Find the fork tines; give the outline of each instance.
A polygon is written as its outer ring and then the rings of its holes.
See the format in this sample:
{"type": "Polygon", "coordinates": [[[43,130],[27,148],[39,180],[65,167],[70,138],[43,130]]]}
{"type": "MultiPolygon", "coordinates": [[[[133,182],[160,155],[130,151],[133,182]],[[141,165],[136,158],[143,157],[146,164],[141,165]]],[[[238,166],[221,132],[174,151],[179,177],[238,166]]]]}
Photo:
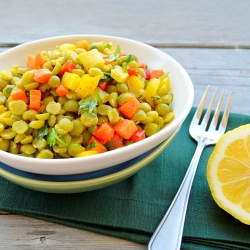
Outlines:
{"type": "Polygon", "coordinates": [[[232,97],[233,92],[230,92],[230,93],[223,115],[221,119],[220,126],[218,127],[219,118],[221,113],[221,108],[224,96],[225,91],[223,90],[214,113],[213,116],[212,121],[210,116],[211,114],[218,89],[215,90],[214,94],[205,114],[203,115],[204,106],[210,89],[210,85],[209,84],[201,100],[196,112],[195,116],[199,124],[200,124],[208,128],[209,127],[209,130],[217,130],[224,133],[225,130],[227,125],[229,114],[232,97]],[[212,126],[208,126],[211,124],[212,126]]]}

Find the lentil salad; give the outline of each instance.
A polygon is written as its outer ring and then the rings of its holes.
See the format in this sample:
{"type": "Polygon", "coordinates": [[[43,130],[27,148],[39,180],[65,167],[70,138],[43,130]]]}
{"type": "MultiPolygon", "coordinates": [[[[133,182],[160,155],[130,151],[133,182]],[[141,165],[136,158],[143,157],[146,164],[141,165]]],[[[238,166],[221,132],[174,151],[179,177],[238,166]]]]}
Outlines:
{"type": "Polygon", "coordinates": [[[0,149],[15,154],[40,158],[61,158],[78,157],[101,153],[134,143],[154,134],[174,119],[174,113],[171,106],[173,95],[170,90],[169,74],[161,69],[154,69],[150,71],[145,64],[139,63],[135,55],[123,54],[119,45],[115,49],[111,43],[98,42],[90,44],[86,39],[73,44],[63,44],[57,47],[52,51],[42,51],[36,54],[27,56],[27,66],[23,67],[16,65],[9,69],[0,71],[0,149]]]}

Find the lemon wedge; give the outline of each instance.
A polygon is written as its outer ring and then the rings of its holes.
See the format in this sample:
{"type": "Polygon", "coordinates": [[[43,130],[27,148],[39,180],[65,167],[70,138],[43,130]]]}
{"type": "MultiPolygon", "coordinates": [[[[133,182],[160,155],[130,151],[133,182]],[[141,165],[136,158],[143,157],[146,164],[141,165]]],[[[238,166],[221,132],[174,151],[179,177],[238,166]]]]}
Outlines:
{"type": "Polygon", "coordinates": [[[209,159],[207,169],[207,178],[209,187],[213,198],[220,207],[239,220],[244,223],[250,225],[250,124],[248,125],[243,125],[224,134],[217,143],[209,159]]]}

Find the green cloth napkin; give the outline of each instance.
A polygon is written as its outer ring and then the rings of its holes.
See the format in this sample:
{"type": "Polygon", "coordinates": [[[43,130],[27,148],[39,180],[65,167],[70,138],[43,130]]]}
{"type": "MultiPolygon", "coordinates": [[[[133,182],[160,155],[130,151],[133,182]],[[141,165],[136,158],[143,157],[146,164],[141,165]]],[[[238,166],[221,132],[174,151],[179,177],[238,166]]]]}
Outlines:
{"type": "MultiPolygon", "coordinates": [[[[125,239],[146,245],[167,210],[179,187],[191,160],[196,147],[196,142],[192,140],[188,132],[189,125],[194,113],[193,108],[177,136],[167,149],[151,163],[135,175],[117,184],[98,190],[75,194],[52,194],[39,192],[23,188],[0,177],[0,209],[14,213],[41,219],[65,225],[125,239]]],[[[250,249],[250,227],[242,223],[217,206],[211,196],[206,177],[206,164],[214,146],[208,146],[203,152],[195,178],[190,197],[184,230],[182,248],[186,250],[219,249],[250,249]]],[[[250,122],[250,117],[237,114],[230,114],[228,130],[250,122]]]]}

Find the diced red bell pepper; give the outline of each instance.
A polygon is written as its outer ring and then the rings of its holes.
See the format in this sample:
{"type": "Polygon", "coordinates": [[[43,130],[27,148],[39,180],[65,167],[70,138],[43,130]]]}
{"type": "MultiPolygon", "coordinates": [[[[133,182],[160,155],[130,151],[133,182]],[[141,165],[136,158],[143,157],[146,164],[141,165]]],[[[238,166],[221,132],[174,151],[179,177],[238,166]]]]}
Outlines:
{"type": "Polygon", "coordinates": [[[99,81],[98,87],[102,89],[103,91],[107,91],[106,90],[110,83],[107,81],[101,81],[100,83],[99,81]]]}
{"type": "Polygon", "coordinates": [[[150,80],[151,79],[151,75],[150,71],[146,68],[142,69],[144,70],[144,77],[146,80],[150,80]]]}
{"type": "Polygon", "coordinates": [[[138,76],[138,72],[134,69],[130,68],[127,69],[129,76],[138,76]]]}
{"type": "Polygon", "coordinates": [[[142,140],[146,138],[146,135],[144,130],[140,129],[138,129],[131,137],[130,139],[134,142],[137,142],[142,140]]]}
{"type": "Polygon", "coordinates": [[[59,75],[62,75],[66,72],[70,72],[68,73],[72,72],[72,70],[76,69],[76,65],[70,60],[69,60],[65,62],[62,67],[59,73],[59,75]]]}
{"type": "Polygon", "coordinates": [[[95,136],[99,139],[102,144],[106,144],[107,142],[111,140],[111,139],[114,135],[115,130],[114,129],[112,125],[110,123],[105,120],[105,121],[102,122],[94,133],[94,137],[95,136]]]}
{"type": "Polygon", "coordinates": [[[115,132],[113,137],[112,137],[110,141],[108,141],[105,145],[108,150],[113,150],[118,148],[124,146],[123,141],[123,139],[115,132]]]}

